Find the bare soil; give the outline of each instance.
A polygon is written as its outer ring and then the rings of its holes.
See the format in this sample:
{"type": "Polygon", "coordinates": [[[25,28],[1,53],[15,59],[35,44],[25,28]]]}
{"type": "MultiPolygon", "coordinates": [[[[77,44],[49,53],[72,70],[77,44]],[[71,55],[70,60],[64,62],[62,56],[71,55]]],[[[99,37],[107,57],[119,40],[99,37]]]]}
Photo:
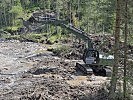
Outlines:
{"type": "Polygon", "coordinates": [[[51,52],[47,51],[48,45],[44,44],[28,42],[21,42],[14,40],[10,41],[8,41],[0,42],[0,100],[107,100],[107,89],[105,88],[105,84],[109,81],[106,77],[94,76],[86,76],[81,73],[81,72],[77,71],[75,67],[75,63],[80,61],[82,60],[70,60],[62,58],[60,58],[56,56],[51,52]]]}

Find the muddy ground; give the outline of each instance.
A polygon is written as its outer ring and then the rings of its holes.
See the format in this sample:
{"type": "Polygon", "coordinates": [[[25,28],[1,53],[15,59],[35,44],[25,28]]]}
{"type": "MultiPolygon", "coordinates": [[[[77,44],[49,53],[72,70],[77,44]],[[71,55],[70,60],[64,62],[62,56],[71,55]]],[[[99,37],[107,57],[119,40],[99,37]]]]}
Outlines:
{"type": "Polygon", "coordinates": [[[27,42],[20,42],[16,40],[11,40],[13,41],[8,41],[0,42],[0,100],[107,100],[107,89],[105,89],[105,83],[106,85],[108,81],[107,77],[95,76],[91,76],[93,77],[83,75],[82,73],[76,70],[75,65],[76,62],[83,62],[80,60],[70,60],[62,58],[60,58],[56,56],[51,52],[47,51],[47,49],[49,45],[37,43],[27,42]]]}

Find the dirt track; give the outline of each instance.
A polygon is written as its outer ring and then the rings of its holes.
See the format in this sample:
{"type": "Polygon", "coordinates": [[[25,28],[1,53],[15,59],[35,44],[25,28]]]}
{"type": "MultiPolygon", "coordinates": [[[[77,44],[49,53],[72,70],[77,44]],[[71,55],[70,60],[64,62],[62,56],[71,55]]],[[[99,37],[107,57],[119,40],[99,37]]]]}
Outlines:
{"type": "Polygon", "coordinates": [[[102,86],[107,82],[106,77],[92,77],[96,80],[92,81],[88,81],[91,79],[83,75],[75,70],[75,64],[76,60],[68,60],[59,58],[55,56],[50,52],[46,51],[47,47],[45,44],[34,43],[30,42],[24,42],[20,43],[19,41],[9,41],[5,42],[1,42],[0,45],[0,100],[106,100],[107,94],[102,86]]]}

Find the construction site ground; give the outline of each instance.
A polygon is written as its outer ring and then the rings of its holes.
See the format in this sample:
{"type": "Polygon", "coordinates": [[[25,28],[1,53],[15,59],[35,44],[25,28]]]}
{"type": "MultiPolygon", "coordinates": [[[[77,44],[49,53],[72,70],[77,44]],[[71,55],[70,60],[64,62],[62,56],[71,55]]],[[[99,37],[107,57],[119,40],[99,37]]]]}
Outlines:
{"type": "Polygon", "coordinates": [[[98,76],[87,76],[81,73],[80,71],[76,70],[75,65],[76,62],[82,62],[82,60],[73,60],[62,58],[56,56],[51,52],[46,50],[51,46],[55,46],[56,48],[56,44],[52,45],[48,45],[39,43],[27,42],[20,42],[17,40],[10,40],[12,41],[8,41],[0,42],[0,100],[107,100],[107,90],[105,86],[109,81],[110,80],[106,77],[98,76]]]}

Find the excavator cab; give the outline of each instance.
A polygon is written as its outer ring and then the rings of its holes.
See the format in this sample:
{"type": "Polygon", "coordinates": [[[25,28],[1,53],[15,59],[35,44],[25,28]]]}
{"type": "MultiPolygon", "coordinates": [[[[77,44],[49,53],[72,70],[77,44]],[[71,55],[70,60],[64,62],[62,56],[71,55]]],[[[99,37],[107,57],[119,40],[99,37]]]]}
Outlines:
{"type": "Polygon", "coordinates": [[[83,56],[83,60],[85,64],[98,64],[100,60],[99,57],[99,52],[97,50],[91,49],[85,49],[84,52],[83,56]]]}

